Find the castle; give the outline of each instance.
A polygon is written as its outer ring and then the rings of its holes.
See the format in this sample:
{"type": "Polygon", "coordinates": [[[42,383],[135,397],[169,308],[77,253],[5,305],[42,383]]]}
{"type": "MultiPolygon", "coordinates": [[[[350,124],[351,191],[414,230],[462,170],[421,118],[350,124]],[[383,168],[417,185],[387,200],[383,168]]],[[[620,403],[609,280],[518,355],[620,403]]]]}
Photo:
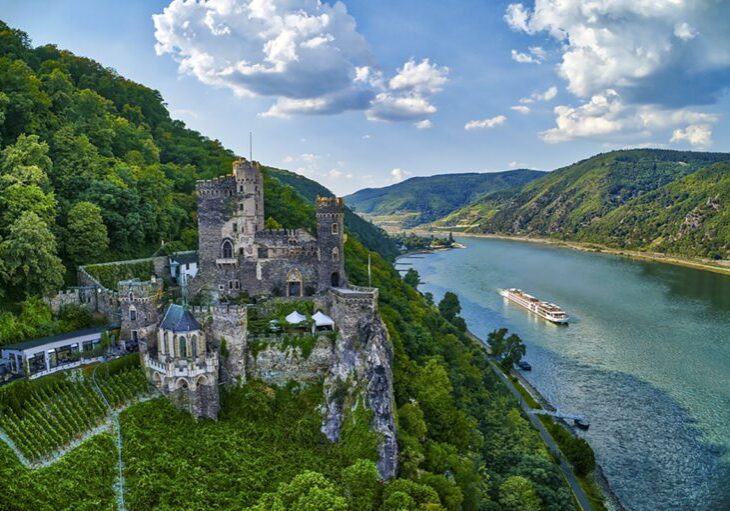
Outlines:
{"type": "Polygon", "coordinates": [[[59,294],[59,304],[75,299],[120,320],[120,340],[139,347],[142,365],[150,382],[177,407],[199,418],[217,419],[220,409],[219,385],[233,385],[255,379],[274,384],[325,382],[322,431],[331,441],[338,441],[347,411],[362,405],[372,412],[372,428],[380,436],[378,469],[383,477],[392,477],[396,473],[397,451],[393,405],[392,348],[377,308],[378,289],[348,286],[344,266],[344,204],[341,198],[316,198],[316,237],[305,230],[265,230],[263,178],[259,164],[242,159],[234,162],[232,175],[197,182],[199,246],[196,275],[182,277],[185,297],[188,293],[207,305],[163,304],[165,287],[159,278],[143,281],[136,279],[119,282],[116,291],[106,289],[81,267],[79,292],[59,294]],[[294,323],[268,318],[282,307],[297,309],[294,323]],[[272,328],[256,330],[250,318],[260,318],[272,328]],[[298,313],[299,308],[315,312],[308,317],[298,313]],[[311,342],[306,350],[297,339],[311,342]],[[317,319],[326,318],[322,332],[317,319]]]}
{"type": "Polygon", "coordinates": [[[324,293],[330,288],[344,287],[346,283],[344,268],[344,205],[341,198],[318,198],[316,204],[317,234],[316,238],[304,230],[265,230],[263,178],[258,163],[239,160],[234,162],[232,175],[197,183],[199,243],[198,253],[200,273],[192,282],[194,292],[204,291],[217,298],[237,296],[243,292],[252,297],[265,295],[294,297],[311,296],[324,293]]]}

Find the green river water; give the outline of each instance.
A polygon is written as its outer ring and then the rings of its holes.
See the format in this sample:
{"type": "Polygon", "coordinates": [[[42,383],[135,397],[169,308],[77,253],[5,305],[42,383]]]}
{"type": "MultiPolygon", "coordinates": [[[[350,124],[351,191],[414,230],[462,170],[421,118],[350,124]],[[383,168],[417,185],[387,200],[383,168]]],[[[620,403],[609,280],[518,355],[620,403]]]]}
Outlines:
{"type": "Polygon", "coordinates": [[[730,510],[730,277],[722,275],[649,261],[637,261],[611,255],[584,252],[533,243],[492,239],[460,238],[467,248],[400,258],[398,269],[416,268],[422,279],[421,291],[433,293],[438,301],[447,289],[458,293],[469,328],[482,339],[490,330],[503,326],[518,333],[528,344],[527,359],[534,369],[524,375],[559,411],[587,416],[592,427],[583,434],[593,447],[613,490],[629,510],[730,510]],[[559,304],[571,317],[570,326],[562,327],[546,322],[499,296],[498,288],[519,287],[539,298],[559,304]]]}

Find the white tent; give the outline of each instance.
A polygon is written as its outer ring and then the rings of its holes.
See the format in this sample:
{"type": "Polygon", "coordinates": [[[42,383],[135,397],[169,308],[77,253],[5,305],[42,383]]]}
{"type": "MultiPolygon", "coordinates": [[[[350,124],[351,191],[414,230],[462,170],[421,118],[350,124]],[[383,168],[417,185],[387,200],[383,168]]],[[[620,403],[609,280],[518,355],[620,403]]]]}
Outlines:
{"type": "Polygon", "coordinates": [[[317,328],[324,327],[334,327],[334,322],[331,318],[320,311],[318,311],[311,317],[314,321],[317,328]]]}
{"type": "Polygon", "coordinates": [[[292,324],[299,324],[305,321],[307,317],[301,314],[297,311],[294,311],[285,317],[287,323],[292,324]]]}

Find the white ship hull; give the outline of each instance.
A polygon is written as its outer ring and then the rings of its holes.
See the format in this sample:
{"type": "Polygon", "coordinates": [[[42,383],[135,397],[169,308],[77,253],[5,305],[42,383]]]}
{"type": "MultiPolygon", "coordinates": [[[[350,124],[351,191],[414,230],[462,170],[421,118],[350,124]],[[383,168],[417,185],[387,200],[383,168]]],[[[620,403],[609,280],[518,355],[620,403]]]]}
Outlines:
{"type": "Polygon", "coordinates": [[[500,289],[498,293],[512,302],[517,304],[531,312],[546,320],[556,324],[568,324],[569,318],[566,313],[556,305],[542,301],[518,289],[500,289]]]}

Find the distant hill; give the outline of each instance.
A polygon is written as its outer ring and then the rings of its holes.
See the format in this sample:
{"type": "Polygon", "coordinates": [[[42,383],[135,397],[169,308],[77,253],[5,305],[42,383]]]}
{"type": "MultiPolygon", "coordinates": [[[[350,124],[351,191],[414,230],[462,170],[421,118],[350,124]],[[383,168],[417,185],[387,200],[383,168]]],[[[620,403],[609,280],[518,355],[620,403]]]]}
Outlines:
{"type": "Polygon", "coordinates": [[[488,194],[434,224],[442,227],[459,225],[472,232],[543,236],[587,241],[628,248],[656,250],[705,257],[727,257],[730,244],[730,163],[730,154],[641,149],[618,151],[601,154],[547,174],[519,188],[488,194]]]}
{"type": "MultiPolygon", "coordinates": [[[[387,235],[383,230],[354,213],[348,206],[346,200],[345,219],[345,224],[350,233],[367,247],[378,252],[387,259],[393,259],[399,252],[394,240],[387,235]]],[[[335,196],[332,192],[321,184],[295,173],[286,170],[270,167],[265,167],[265,172],[283,184],[294,189],[308,202],[313,203],[317,196],[330,197],[335,196]]]]}
{"type": "Polygon", "coordinates": [[[409,227],[430,222],[443,217],[455,210],[472,202],[482,195],[504,189],[522,185],[543,175],[540,171],[520,169],[511,171],[488,173],[464,173],[436,175],[427,177],[414,177],[393,185],[382,188],[366,188],[346,197],[347,203],[359,213],[374,217],[396,216],[400,218],[404,227],[409,227]]]}

